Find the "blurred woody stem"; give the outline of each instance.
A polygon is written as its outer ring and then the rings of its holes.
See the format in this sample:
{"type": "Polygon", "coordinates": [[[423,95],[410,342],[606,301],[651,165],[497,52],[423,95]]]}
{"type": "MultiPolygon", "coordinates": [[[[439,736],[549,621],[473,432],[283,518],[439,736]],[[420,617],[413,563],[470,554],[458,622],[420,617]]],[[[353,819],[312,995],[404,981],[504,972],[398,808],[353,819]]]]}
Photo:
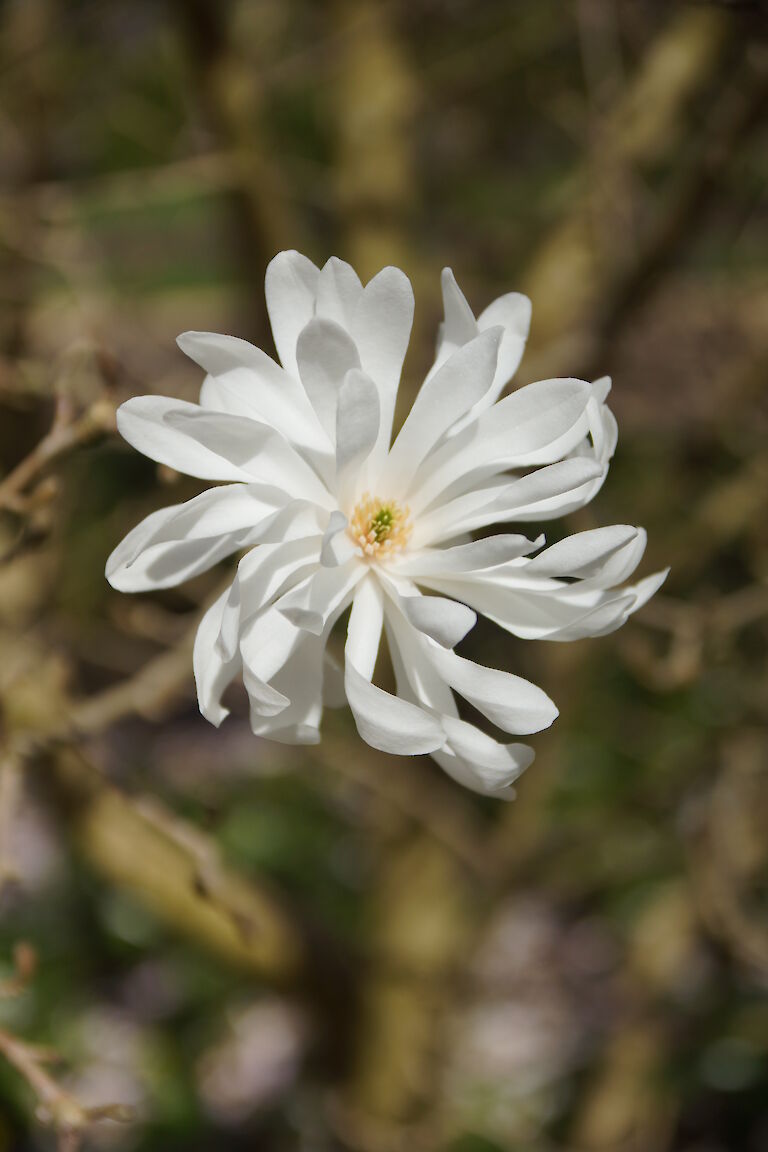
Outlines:
{"type": "MultiPolygon", "coordinates": [[[[37,1101],[39,1118],[56,1131],[59,1152],[75,1152],[80,1146],[84,1132],[96,1121],[107,1120],[126,1122],[131,1119],[131,1110],[122,1105],[114,1104],[91,1107],[83,1105],[72,1095],[64,1090],[46,1067],[60,1059],[55,1051],[26,1042],[4,1028],[0,1028],[0,1053],[28,1084],[37,1101]]],[[[0,984],[0,1000],[18,996],[27,985],[36,968],[36,954],[27,944],[18,944],[15,949],[14,958],[16,974],[13,980],[0,984]]]]}
{"type": "Polygon", "coordinates": [[[27,494],[30,487],[41,479],[49,468],[64,456],[89,443],[114,429],[114,408],[106,399],[97,401],[83,413],[74,417],[68,398],[60,397],[57,402],[53,422],[49,431],[35,447],[0,483],[0,509],[20,513],[27,511],[31,498],[27,494]]]}

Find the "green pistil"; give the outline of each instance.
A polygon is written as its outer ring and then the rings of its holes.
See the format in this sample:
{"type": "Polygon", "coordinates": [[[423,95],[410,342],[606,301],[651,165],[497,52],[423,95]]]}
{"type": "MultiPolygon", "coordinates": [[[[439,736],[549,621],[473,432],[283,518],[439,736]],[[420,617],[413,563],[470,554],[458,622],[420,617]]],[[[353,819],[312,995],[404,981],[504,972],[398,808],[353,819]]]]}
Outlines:
{"type": "Polygon", "coordinates": [[[385,506],[380,509],[370,521],[370,528],[374,533],[376,541],[378,544],[388,535],[394,524],[395,519],[395,515],[392,509],[385,506]]]}

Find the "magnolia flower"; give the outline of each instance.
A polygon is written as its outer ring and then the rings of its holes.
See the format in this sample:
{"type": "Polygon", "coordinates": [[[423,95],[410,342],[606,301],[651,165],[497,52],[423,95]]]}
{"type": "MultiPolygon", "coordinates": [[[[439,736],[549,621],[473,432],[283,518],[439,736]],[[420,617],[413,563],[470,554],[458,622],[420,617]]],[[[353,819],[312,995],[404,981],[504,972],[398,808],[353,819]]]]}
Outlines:
{"type": "Polygon", "coordinates": [[[658,589],[666,572],[617,588],[638,566],[647,540],[642,529],[620,525],[575,534],[544,548],[544,538],[511,533],[473,537],[495,523],[523,524],[551,519],[585,505],[601,487],[616,443],[616,423],[605,402],[610,380],[545,379],[498,399],[520,362],[530,322],[530,302],[518,293],[502,296],[476,318],[448,268],[442,278],[445,317],[439,333],[435,360],[396,438],[391,443],[395,401],[413,317],[413,293],[406,275],[389,266],[363,286],[350,265],[333,258],[320,270],[296,251],[275,256],[266,273],[266,299],[280,365],[255,346],[230,336],[188,331],[177,343],[206,372],[198,405],[156,395],[131,399],[118,410],[118,430],[135,449],[177,471],[221,484],[180,505],[154,512],[130,533],[108,559],[106,574],[114,588],[131,593],[168,587],[201,573],[232,553],[242,553],[233,581],[201,619],[193,654],[200,712],[217,727],[227,714],[221,695],[234,678],[243,677],[255,734],[290,743],[317,743],[323,707],[349,703],[361,738],[377,749],[396,754],[431,754],[450,776],[480,793],[502,794],[534,758],[527,744],[501,742],[459,716],[455,692],[506,734],[531,734],[551,725],[558,710],[541,688],[518,676],[474,663],[454,651],[481,613],[518,638],[565,641],[612,632],[658,589]],[[394,666],[396,695],[373,683],[383,629],[394,666]],[[342,669],[325,649],[332,627],[351,604],[342,669]]]}

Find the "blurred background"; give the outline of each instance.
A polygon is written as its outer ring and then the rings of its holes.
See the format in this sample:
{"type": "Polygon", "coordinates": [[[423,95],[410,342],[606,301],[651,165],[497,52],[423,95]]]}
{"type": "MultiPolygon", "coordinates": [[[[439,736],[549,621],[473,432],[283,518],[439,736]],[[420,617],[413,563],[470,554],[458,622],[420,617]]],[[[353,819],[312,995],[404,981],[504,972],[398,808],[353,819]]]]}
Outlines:
{"type": "Polygon", "coordinates": [[[625,0],[4,0],[0,15],[0,1152],[79,1149],[300,1152],[758,1152],[768,1147],[768,735],[768,396],[767,18],[763,4],[625,0]],[[650,543],[643,573],[672,564],[665,589],[616,636],[568,645],[523,643],[479,625],[465,644],[469,656],[532,677],[562,710],[509,806],[462,792],[429,759],[397,760],[366,748],[346,711],[326,714],[323,744],[298,750],[254,738],[240,697],[218,733],[199,717],[194,698],[189,639],[222,569],[174,591],[134,598],[113,593],[102,576],[107,553],[142,516],[199,488],[131,452],[114,433],[114,406],[135,393],[196,398],[202,373],[175,348],[176,333],[193,328],[238,334],[272,349],[262,294],[266,262],[282,247],[351,260],[364,278],[394,262],[413,279],[418,307],[402,392],[404,410],[430,361],[440,312],[439,269],[450,263],[476,312],[512,288],[533,297],[533,332],[517,383],[554,375],[612,376],[621,438],[610,476],[595,502],[550,534],[622,521],[646,526],[650,543]]]}

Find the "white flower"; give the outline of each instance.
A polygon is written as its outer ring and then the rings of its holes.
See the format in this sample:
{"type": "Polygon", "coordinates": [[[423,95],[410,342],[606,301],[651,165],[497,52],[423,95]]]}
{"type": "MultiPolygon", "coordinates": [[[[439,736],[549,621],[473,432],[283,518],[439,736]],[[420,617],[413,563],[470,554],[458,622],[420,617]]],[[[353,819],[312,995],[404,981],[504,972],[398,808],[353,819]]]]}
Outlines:
{"type": "Polygon", "coordinates": [[[558,711],[542,690],[520,677],[472,663],[453,650],[481,614],[523,639],[569,640],[606,633],[618,627],[658,589],[666,572],[621,589],[615,587],[635,570],[646,546],[643,529],[621,525],[578,533],[541,550],[545,539],[505,533],[473,540],[472,534],[497,522],[534,523],[565,514],[590,500],[604,480],[616,440],[616,424],[605,403],[610,381],[544,380],[498,399],[521,359],[530,320],[530,303],[518,294],[503,295],[475,319],[450,270],[443,272],[444,318],[433,365],[399,433],[390,446],[396,396],[414,312],[410,281],[397,268],[385,268],[364,287],[350,265],[333,258],[320,270],[296,251],[275,256],[266,273],[267,304],[281,367],[260,349],[232,337],[190,331],[179,338],[180,347],[206,371],[198,405],[160,396],[135,397],[119,408],[117,425],[126,441],[154,460],[201,479],[229,482],[146,518],[116,549],[107,563],[107,578],[119,590],[133,592],[173,586],[234,553],[243,552],[232,585],[205,614],[196,637],[194,667],[201,712],[216,726],[228,715],[220,700],[231,680],[242,675],[249,696],[252,729],[261,736],[297,744],[317,742],[323,705],[350,704],[361,737],[376,748],[395,754],[431,753],[448,774],[478,792],[499,794],[532,762],[534,752],[522,743],[503,744],[459,717],[454,691],[506,733],[527,734],[549,727],[558,711]],[[397,696],[374,685],[372,677],[384,628],[396,675],[397,696]],[[351,603],[343,670],[325,653],[329,632],[351,603]]]}

